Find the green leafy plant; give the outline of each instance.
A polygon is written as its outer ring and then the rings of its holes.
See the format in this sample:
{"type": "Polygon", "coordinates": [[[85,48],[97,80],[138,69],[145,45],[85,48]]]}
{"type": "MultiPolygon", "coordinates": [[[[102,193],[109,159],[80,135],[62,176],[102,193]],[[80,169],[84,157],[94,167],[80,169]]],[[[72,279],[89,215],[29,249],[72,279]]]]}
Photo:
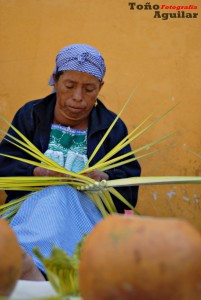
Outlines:
{"type": "Polygon", "coordinates": [[[81,249],[87,235],[84,235],[82,240],[78,243],[74,252],[72,256],[68,256],[63,250],[57,247],[53,247],[52,250],[51,256],[48,258],[43,257],[38,248],[33,249],[33,253],[39,258],[45,267],[47,274],[48,279],[51,283],[57,293],[64,296],[66,295],[75,296],[79,295],[78,277],[79,267],[79,262],[81,249]]]}

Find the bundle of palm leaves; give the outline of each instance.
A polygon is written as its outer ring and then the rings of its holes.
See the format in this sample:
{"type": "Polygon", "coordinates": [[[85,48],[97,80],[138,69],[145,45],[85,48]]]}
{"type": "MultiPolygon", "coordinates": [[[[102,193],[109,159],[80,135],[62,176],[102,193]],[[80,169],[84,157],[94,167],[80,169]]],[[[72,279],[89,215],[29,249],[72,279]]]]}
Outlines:
{"type": "MultiPolygon", "coordinates": [[[[35,147],[20,131],[7,121],[4,117],[0,115],[1,119],[16,132],[19,138],[13,136],[0,129],[1,135],[12,144],[24,151],[38,161],[36,161],[0,153],[3,156],[47,169],[65,174],[67,177],[39,177],[35,176],[27,177],[0,177],[0,190],[17,190],[35,192],[47,186],[54,185],[62,185],[67,184],[78,190],[82,191],[88,195],[101,212],[104,217],[116,211],[111,195],[113,195],[126,204],[128,208],[133,210],[138,214],[136,210],[114,187],[130,186],[135,185],[157,184],[184,183],[201,183],[201,177],[193,176],[179,176],[139,177],[111,180],[98,182],[84,175],[84,173],[97,169],[105,171],[144,157],[148,156],[161,150],[155,149],[151,151],[152,147],[176,135],[178,133],[173,133],[162,137],[137,149],[133,150],[128,153],[112,158],[116,154],[127,145],[131,143],[135,139],[151,128],[154,124],[158,122],[176,106],[170,108],[170,109],[153,120],[151,120],[153,113],[148,116],[106,155],[94,165],[89,168],[89,164],[98,151],[117,121],[120,116],[130,101],[136,89],[134,89],[121,110],[112,123],[90,157],[87,164],[83,170],[78,173],[70,172],[46,156],[35,147]],[[133,153],[136,157],[130,157],[133,153]]],[[[30,195],[28,195],[6,204],[0,205],[0,214],[9,220],[14,216],[23,201],[30,195]]]]}

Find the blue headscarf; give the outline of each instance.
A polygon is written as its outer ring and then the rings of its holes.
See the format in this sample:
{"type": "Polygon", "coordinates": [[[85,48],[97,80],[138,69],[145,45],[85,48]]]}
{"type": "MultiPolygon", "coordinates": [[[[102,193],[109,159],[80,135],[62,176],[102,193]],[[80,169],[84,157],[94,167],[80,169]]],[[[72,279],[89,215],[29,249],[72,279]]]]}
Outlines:
{"type": "MultiPolygon", "coordinates": [[[[56,59],[56,66],[53,72],[53,74],[55,74],[60,71],[67,71],[71,70],[85,72],[96,77],[101,81],[103,78],[105,74],[106,69],[103,57],[102,56],[99,51],[91,46],[84,44],[72,44],[61,49],[59,53],[57,54],[56,59]]],[[[54,83],[53,76],[51,76],[49,83],[49,85],[54,85],[54,83]]]]}

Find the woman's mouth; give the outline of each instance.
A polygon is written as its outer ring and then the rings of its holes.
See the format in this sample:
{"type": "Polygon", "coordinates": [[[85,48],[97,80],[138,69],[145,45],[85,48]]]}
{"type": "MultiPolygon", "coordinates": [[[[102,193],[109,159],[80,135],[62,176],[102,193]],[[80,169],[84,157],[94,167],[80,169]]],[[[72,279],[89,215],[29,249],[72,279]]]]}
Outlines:
{"type": "Polygon", "coordinates": [[[67,106],[63,109],[66,111],[67,110],[74,113],[78,113],[82,111],[84,109],[80,107],[71,106],[67,106]]]}

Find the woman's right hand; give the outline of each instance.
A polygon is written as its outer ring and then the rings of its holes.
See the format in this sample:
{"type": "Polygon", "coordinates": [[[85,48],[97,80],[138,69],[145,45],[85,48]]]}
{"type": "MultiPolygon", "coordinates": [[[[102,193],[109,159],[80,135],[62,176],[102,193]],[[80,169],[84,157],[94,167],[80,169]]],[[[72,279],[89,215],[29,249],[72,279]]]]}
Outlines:
{"type": "Polygon", "coordinates": [[[33,172],[33,176],[49,176],[64,177],[68,177],[68,175],[58,172],[42,168],[43,167],[37,167],[35,168],[34,168],[33,172]]]}

